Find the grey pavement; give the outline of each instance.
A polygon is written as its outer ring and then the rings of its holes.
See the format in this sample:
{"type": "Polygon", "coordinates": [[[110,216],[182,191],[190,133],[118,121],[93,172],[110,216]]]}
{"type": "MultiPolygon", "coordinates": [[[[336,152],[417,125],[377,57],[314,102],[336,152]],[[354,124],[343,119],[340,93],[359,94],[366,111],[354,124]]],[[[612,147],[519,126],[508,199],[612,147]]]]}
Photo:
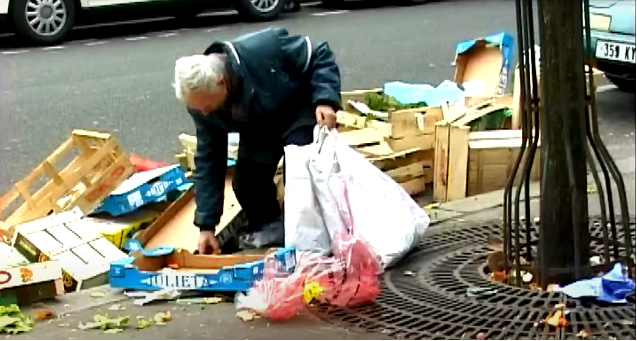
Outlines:
{"type": "MultiPolygon", "coordinates": [[[[515,32],[514,3],[498,0],[476,0],[450,1],[446,0],[411,7],[371,5],[363,2],[346,6],[349,10],[339,12],[319,7],[307,7],[300,13],[286,15],[274,23],[240,23],[234,15],[207,16],[194,21],[190,27],[175,27],[169,22],[124,25],[82,30],[70,41],[62,46],[50,48],[0,48],[0,193],[6,191],[10,185],[24,176],[66,138],[74,128],[96,129],[115,133],[128,151],[154,159],[171,161],[179,148],[177,136],[182,132],[193,133],[193,124],[174,96],[171,85],[174,62],[180,56],[200,52],[214,39],[226,39],[273,24],[287,27],[291,32],[308,35],[317,40],[327,40],[335,51],[341,67],[344,90],[378,87],[387,81],[427,82],[435,84],[453,77],[454,69],[451,65],[456,42],[501,31],[515,32]]],[[[599,94],[601,129],[612,153],[620,158],[634,155],[635,96],[611,90],[599,94]]],[[[5,41],[0,38],[0,46],[6,46],[5,41]]]]}

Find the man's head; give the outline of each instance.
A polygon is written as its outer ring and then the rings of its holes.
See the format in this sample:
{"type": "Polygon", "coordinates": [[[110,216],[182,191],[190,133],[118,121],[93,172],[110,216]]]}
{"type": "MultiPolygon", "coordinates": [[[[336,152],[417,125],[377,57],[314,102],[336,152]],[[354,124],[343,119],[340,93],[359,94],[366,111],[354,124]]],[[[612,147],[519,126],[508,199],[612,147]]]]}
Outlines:
{"type": "Polygon", "coordinates": [[[213,112],[223,105],[228,97],[228,90],[226,85],[225,66],[225,62],[222,55],[214,54],[209,55],[194,55],[180,58],[176,61],[175,68],[175,77],[174,86],[177,98],[183,102],[188,107],[198,110],[207,115],[213,112]]]}

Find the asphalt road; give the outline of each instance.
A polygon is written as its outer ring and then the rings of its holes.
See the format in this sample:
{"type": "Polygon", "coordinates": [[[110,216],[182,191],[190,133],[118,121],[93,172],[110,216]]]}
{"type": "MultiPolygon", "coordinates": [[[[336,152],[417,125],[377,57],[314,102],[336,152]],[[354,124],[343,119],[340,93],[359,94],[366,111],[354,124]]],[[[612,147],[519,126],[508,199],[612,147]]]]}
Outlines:
{"type": "MultiPolygon", "coordinates": [[[[449,0],[411,7],[378,6],[371,4],[354,3],[339,11],[318,7],[307,7],[300,13],[288,14],[274,23],[241,23],[235,14],[205,16],[190,23],[189,27],[176,27],[174,22],[168,21],[84,29],[74,32],[70,41],[61,46],[45,48],[23,46],[11,37],[0,38],[0,153],[0,194],[25,175],[66,138],[74,128],[95,129],[115,133],[128,151],[153,159],[172,160],[179,147],[177,136],[182,132],[193,133],[193,124],[183,108],[176,100],[171,85],[174,62],[180,56],[202,52],[210,42],[229,38],[274,24],[287,27],[290,32],[308,35],[314,40],[327,40],[336,53],[341,67],[344,90],[378,87],[387,81],[425,82],[435,84],[453,77],[454,48],[457,42],[502,31],[515,32],[514,2],[502,0],[449,0]]],[[[601,127],[610,149],[618,158],[635,157],[635,97],[606,88],[599,96],[601,127]]]]}

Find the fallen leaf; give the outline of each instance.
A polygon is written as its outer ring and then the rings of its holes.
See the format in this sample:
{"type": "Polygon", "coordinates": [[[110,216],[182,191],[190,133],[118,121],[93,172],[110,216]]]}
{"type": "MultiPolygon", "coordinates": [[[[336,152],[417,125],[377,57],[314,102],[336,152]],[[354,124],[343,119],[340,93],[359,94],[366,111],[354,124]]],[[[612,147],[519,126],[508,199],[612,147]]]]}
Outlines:
{"type": "Polygon", "coordinates": [[[36,322],[37,321],[49,320],[55,317],[55,314],[52,310],[48,309],[39,309],[34,312],[36,322]]]}
{"type": "Polygon", "coordinates": [[[164,323],[172,320],[172,316],[170,311],[165,311],[167,312],[160,312],[155,314],[153,318],[154,321],[158,324],[166,324],[164,323]]]}
{"type": "Polygon", "coordinates": [[[90,294],[90,296],[94,298],[102,298],[106,296],[105,293],[97,291],[90,294]]]}
{"type": "Polygon", "coordinates": [[[252,312],[247,310],[243,310],[236,313],[236,316],[246,322],[249,321],[251,321],[255,319],[255,314],[252,312]]]}
{"type": "Polygon", "coordinates": [[[126,308],[119,304],[115,304],[111,306],[107,309],[113,311],[125,310],[126,308]]]}
{"type": "Polygon", "coordinates": [[[432,203],[427,205],[426,204],[425,209],[436,209],[440,207],[440,203],[432,203]]]}
{"type": "Polygon", "coordinates": [[[94,321],[86,323],[85,324],[81,323],[78,326],[78,328],[83,330],[90,329],[100,329],[104,330],[113,329],[122,329],[128,326],[128,324],[130,317],[128,316],[123,316],[112,318],[105,314],[95,314],[93,318],[94,321]]]}
{"type": "Polygon", "coordinates": [[[137,329],[144,329],[150,326],[151,325],[151,321],[149,319],[143,318],[142,319],[138,319],[137,324],[137,329]]]}
{"type": "Polygon", "coordinates": [[[507,278],[507,274],[505,272],[501,271],[496,271],[498,272],[492,272],[490,275],[491,280],[499,282],[506,282],[507,278]]]}
{"type": "Polygon", "coordinates": [[[581,330],[576,336],[581,339],[587,339],[589,335],[588,334],[585,330],[581,330]]]}
{"type": "Polygon", "coordinates": [[[588,186],[587,189],[587,194],[597,193],[597,188],[594,186],[588,186]]]}

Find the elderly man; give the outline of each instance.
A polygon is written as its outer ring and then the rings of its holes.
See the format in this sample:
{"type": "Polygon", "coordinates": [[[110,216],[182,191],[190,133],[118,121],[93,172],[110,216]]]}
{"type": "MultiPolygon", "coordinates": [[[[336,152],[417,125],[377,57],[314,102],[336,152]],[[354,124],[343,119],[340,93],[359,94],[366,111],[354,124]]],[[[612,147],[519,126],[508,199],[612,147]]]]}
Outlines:
{"type": "Polygon", "coordinates": [[[333,53],[326,42],[313,44],[308,37],[290,35],[285,28],[273,27],[247,34],[230,41],[212,43],[203,54],[180,58],[176,61],[174,86],[177,98],[185,104],[195,123],[197,140],[195,186],[196,211],[194,224],[200,228],[199,250],[201,254],[220,253],[220,246],[215,237],[215,229],[223,213],[224,185],[227,161],[228,132],[240,132],[238,156],[233,183],[233,189],[248,218],[248,231],[253,235],[263,231],[283,230],[282,214],[276,196],[276,189],[273,178],[283,153],[283,147],[289,145],[306,145],[313,142],[313,127],[318,124],[334,127],[336,123],[335,111],[341,108],[340,95],[341,87],[340,72],[333,53]]]}

